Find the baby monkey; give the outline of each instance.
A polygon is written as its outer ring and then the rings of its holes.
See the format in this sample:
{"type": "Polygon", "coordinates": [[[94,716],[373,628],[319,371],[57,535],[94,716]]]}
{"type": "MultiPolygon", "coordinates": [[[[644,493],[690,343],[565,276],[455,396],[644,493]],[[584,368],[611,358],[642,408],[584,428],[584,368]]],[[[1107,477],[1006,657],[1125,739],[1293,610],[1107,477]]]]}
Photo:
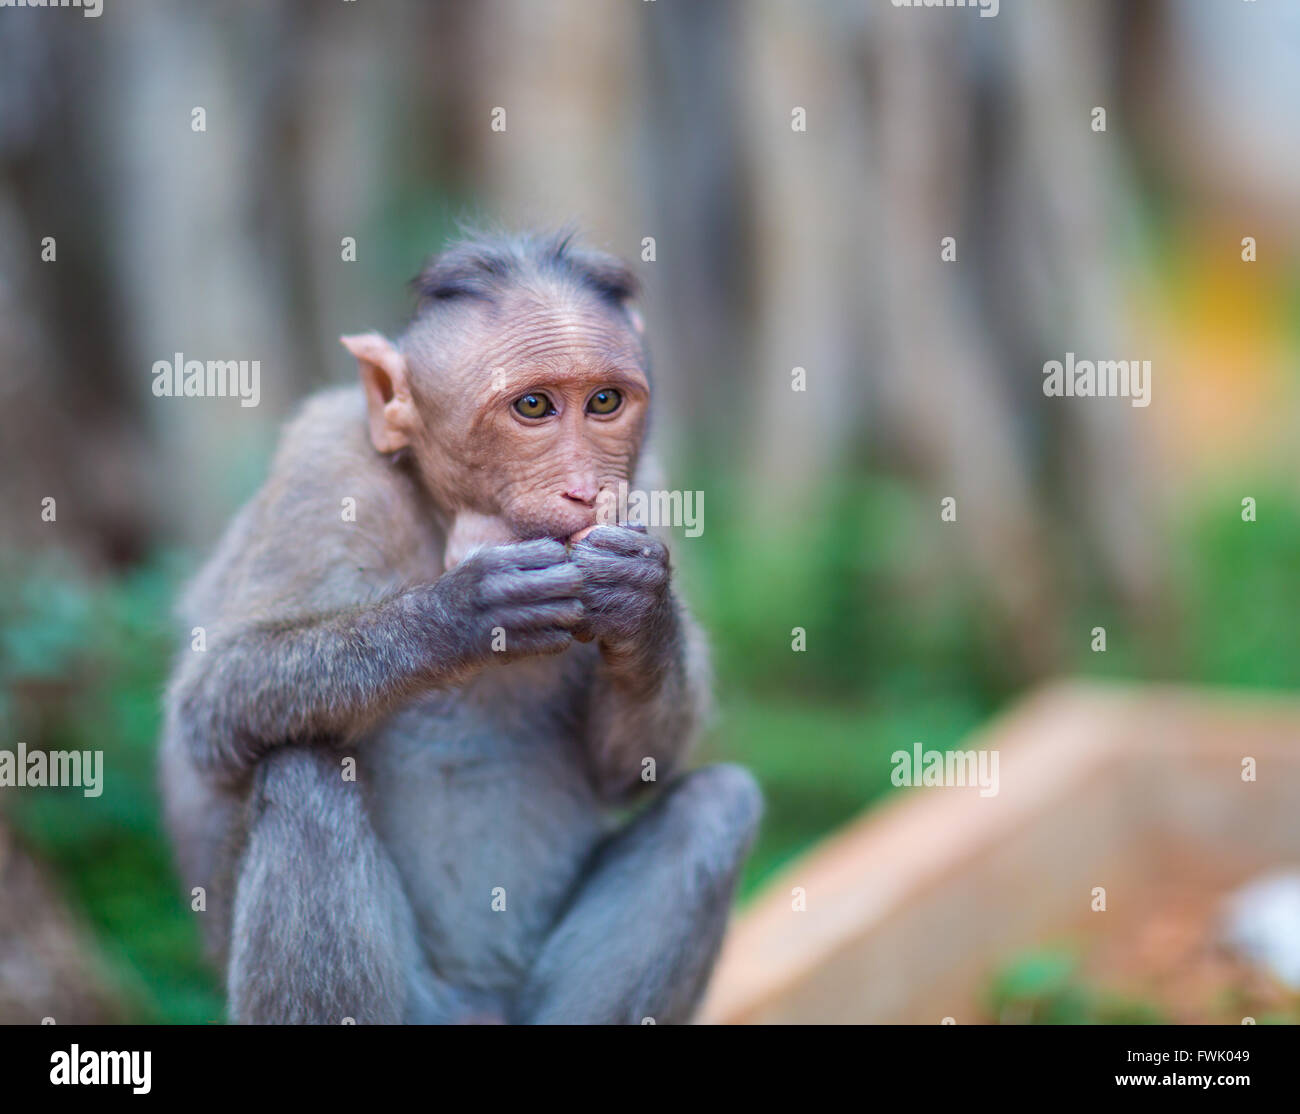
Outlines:
{"type": "Polygon", "coordinates": [[[361,385],[314,395],[286,429],[265,485],[234,519],[180,606],[186,629],[204,628],[206,650],[182,650],[168,690],[161,764],[166,809],[185,888],[205,887],[210,942],[225,971],[230,1018],[237,1022],[451,1022],[672,1023],[690,1019],[717,955],[737,877],[762,809],[752,776],[732,765],[680,770],[708,702],[707,660],[699,634],[673,585],[666,546],[640,528],[596,523],[603,492],[637,484],[651,388],[633,275],[614,258],[575,247],[568,236],[469,237],[434,259],[417,279],[418,310],[397,344],[375,333],[341,338],[358,363],[361,385]],[[621,821],[643,790],[654,799],[621,821]]]}

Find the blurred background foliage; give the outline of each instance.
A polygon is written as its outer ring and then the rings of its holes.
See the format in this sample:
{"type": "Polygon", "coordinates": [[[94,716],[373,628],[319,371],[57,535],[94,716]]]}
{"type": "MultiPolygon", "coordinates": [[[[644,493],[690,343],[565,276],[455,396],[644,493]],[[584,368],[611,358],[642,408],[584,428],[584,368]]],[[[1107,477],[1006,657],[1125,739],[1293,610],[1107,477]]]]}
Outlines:
{"type": "MultiPolygon", "coordinates": [[[[891,790],[889,754],[917,739],[939,749],[955,746],[1014,695],[1018,687],[990,657],[978,593],[956,585],[919,602],[910,591],[909,546],[897,544],[910,503],[904,491],[867,485],[860,489],[856,524],[828,515],[825,536],[807,538],[798,553],[711,524],[684,574],[714,643],[720,707],[705,753],[743,761],[759,775],[767,796],[767,815],[743,884],[747,895],[784,863],[891,790]],[[788,630],[756,618],[755,601],[779,600],[810,629],[825,633],[800,654],[791,654],[788,630]],[[845,533],[862,544],[846,551],[845,533]]],[[[173,871],[160,821],[154,769],[160,695],[176,640],[165,618],[189,557],[163,553],[115,578],[88,578],[73,566],[4,569],[0,686],[7,737],[58,748],[102,748],[106,753],[106,791],[90,800],[77,789],[9,794],[5,816],[54,870],[102,945],[115,987],[139,1020],[196,1023],[221,1019],[221,997],[200,955],[198,928],[173,871]]],[[[1232,502],[1217,501],[1192,514],[1168,545],[1178,554],[1174,609],[1181,622],[1177,637],[1158,647],[1117,615],[1081,607],[1081,630],[1100,616],[1109,636],[1107,653],[1094,655],[1083,638],[1066,670],[1080,674],[1294,689],[1300,681],[1300,634],[1274,604],[1300,567],[1300,500],[1278,496],[1253,534],[1234,527],[1232,502]]],[[[1158,1021],[1142,1003],[1097,998],[1079,979],[1047,975],[1072,968],[1064,958],[1041,969],[1032,955],[993,981],[989,1008],[994,1016],[1019,1021],[1158,1021]]]]}
{"type": "MultiPolygon", "coordinates": [[[[671,486],[706,492],[704,534],[676,545],[681,578],[714,643],[720,710],[704,754],[747,763],[763,781],[769,809],[743,892],[890,790],[890,753],[913,742],[952,747],[1033,683],[1063,672],[1293,689],[1300,680],[1297,351],[1300,344],[1300,151],[1285,113],[1300,93],[1300,18],[1281,5],[1252,4],[1251,21],[1209,0],[1006,4],[997,19],[852,2],[458,3],[311,6],[273,2],[108,5],[99,21],[40,11],[0,12],[0,506],[0,744],[105,750],[106,791],[0,792],[0,816],[49,869],[101,946],[114,988],[136,1019],[218,1021],[222,1007],[160,827],[154,768],[161,687],[179,640],[170,611],[177,589],[263,474],[280,424],[309,390],[353,375],[334,337],[366,327],[401,328],[406,281],[467,213],[516,227],[576,220],[596,244],[630,259],[643,279],[659,392],[656,436],[671,486]],[[1153,405],[1054,406],[1041,395],[1041,363],[1064,354],[1154,360],[1153,405]],[[151,364],[172,356],[262,360],[262,404],[153,398],[151,364]],[[939,239],[956,236],[959,263],[939,263],[939,239]],[[1259,238],[1259,262],[1241,262],[1241,236],[1259,238]],[[958,523],[940,522],[939,499],[958,499],[958,523]],[[340,262],[341,237],[357,237],[358,262],[340,262]],[[207,107],[208,132],[190,131],[192,106],[207,107]],[[790,130],[792,106],[808,108],[808,132],[790,130]],[[1107,133],[1088,127],[1096,104],[1108,106],[1107,133]],[[790,392],[794,366],[808,369],[808,393],[790,392]],[[40,262],[42,237],[57,238],[57,263],[40,262]],[[44,496],[58,497],[57,523],[40,521],[44,496]],[[488,128],[496,105],[509,111],[506,134],[488,128]],[[1089,650],[1094,626],[1107,628],[1106,653],[1089,650]],[[1258,522],[1242,522],[1245,495],[1258,500],[1258,522]]],[[[993,985],[990,1010],[1028,1019],[1139,1019],[1143,1007],[1100,1002],[1077,990],[1068,959],[1028,956],[993,985]]]]}

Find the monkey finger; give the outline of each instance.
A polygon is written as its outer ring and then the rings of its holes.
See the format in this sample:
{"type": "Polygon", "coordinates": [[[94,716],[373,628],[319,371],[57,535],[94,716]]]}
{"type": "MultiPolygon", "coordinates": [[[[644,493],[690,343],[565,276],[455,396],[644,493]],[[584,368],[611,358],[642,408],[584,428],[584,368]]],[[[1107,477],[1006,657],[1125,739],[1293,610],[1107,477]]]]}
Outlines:
{"type": "Polygon", "coordinates": [[[567,599],[503,608],[495,617],[496,624],[504,628],[507,632],[534,631],[549,627],[569,630],[581,623],[585,615],[585,607],[579,599],[567,599]]]}
{"type": "Polygon", "coordinates": [[[543,538],[530,541],[514,543],[496,547],[489,551],[483,551],[491,554],[494,568],[513,568],[521,570],[536,570],[549,568],[566,562],[569,555],[563,543],[552,538],[543,538]]]}
{"type": "Polygon", "coordinates": [[[572,644],[573,636],[570,631],[552,628],[533,631],[526,631],[511,635],[507,635],[504,656],[508,659],[537,655],[549,655],[563,652],[572,644]]]}
{"type": "Polygon", "coordinates": [[[667,583],[668,575],[665,567],[653,561],[629,559],[620,557],[594,557],[579,559],[579,568],[582,574],[584,588],[629,588],[653,591],[667,583]]]}
{"type": "Polygon", "coordinates": [[[570,562],[541,569],[510,571],[494,574],[484,579],[480,591],[480,599],[487,605],[530,602],[575,597],[579,594],[583,579],[582,570],[570,562]]]}
{"type": "Polygon", "coordinates": [[[650,537],[644,527],[606,526],[598,526],[573,548],[575,557],[589,550],[605,551],[628,557],[644,556],[666,563],[668,555],[666,547],[656,539],[650,537]]]}

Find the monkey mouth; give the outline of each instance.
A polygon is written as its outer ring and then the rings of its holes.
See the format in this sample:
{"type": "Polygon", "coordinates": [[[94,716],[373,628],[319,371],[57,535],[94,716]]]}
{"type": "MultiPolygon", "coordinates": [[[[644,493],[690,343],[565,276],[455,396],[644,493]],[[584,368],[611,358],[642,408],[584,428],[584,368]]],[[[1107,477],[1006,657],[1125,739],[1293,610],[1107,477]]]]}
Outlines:
{"type": "Polygon", "coordinates": [[[593,511],[586,513],[570,513],[557,515],[548,522],[538,524],[540,536],[553,538],[567,545],[579,540],[599,524],[593,511]]]}
{"type": "Polygon", "coordinates": [[[581,540],[600,523],[588,519],[584,522],[557,521],[546,524],[538,524],[517,528],[516,533],[516,541],[527,541],[547,539],[555,540],[567,546],[571,545],[581,540]]]}

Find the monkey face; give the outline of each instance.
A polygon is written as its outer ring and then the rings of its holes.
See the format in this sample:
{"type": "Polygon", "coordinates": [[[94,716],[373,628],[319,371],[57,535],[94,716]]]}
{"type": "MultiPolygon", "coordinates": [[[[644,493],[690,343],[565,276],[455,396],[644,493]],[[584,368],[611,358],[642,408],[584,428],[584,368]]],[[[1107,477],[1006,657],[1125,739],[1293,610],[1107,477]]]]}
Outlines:
{"type": "Polygon", "coordinates": [[[519,290],[498,303],[459,305],[450,313],[424,322],[404,339],[402,352],[376,334],[341,338],[358,359],[368,403],[371,439],[378,452],[410,449],[429,497],[450,523],[448,565],[472,547],[549,537],[565,540],[595,524],[621,483],[630,483],[639,457],[649,404],[649,387],[639,316],[618,310],[583,292],[519,290]]]}
{"type": "Polygon", "coordinates": [[[459,345],[463,361],[439,381],[424,454],[442,490],[454,493],[455,511],[473,514],[476,531],[499,541],[551,537],[564,539],[596,523],[603,492],[613,493],[621,482],[630,482],[640,451],[650,395],[640,338],[625,320],[603,307],[582,300],[550,301],[522,299],[483,320],[479,344],[470,352],[466,337],[459,345]]]}

